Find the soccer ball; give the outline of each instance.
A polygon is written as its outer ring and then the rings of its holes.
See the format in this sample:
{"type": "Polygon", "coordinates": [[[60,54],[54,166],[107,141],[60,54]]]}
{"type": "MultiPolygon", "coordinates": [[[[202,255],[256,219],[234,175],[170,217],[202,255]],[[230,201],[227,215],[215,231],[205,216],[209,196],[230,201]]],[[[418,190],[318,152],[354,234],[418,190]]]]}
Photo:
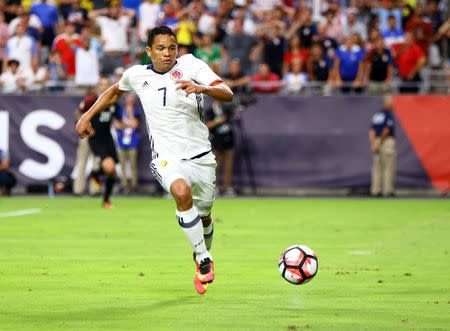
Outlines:
{"type": "Polygon", "coordinates": [[[284,250],[279,259],[278,265],[281,276],[287,281],[292,284],[299,285],[303,284],[309,281],[317,274],[318,268],[318,261],[316,253],[308,247],[303,245],[295,245],[289,247],[285,250],[284,250]]]}

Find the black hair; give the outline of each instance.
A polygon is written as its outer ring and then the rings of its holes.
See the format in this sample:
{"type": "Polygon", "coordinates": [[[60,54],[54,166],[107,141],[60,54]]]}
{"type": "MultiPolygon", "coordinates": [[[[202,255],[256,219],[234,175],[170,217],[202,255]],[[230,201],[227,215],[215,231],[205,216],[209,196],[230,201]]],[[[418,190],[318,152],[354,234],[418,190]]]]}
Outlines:
{"type": "Polygon", "coordinates": [[[173,36],[176,40],[176,35],[174,31],[170,28],[166,26],[159,26],[150,30],[148,34],[147,46],[150,47],[151,47],[153,43],[156,36],[159,35],[166,35],[173,36]]]}
{"type": "Polygon", "coordinates": [[[10,59],[9,61],[8,59],[7,65],[10,66],[14,64],[17,66],[21,65],[20,64],[20,62],[18,60],[14,59],[10,59]]]}

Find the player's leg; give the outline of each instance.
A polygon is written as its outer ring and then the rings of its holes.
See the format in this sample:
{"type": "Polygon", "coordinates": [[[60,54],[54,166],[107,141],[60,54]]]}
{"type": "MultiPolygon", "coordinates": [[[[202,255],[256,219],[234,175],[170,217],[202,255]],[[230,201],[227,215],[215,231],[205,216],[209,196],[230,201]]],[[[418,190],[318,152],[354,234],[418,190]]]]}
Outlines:
{"type": "Polygon", "coordinates": [[[213,220],[210,212],[207,216],[203,216],[201,217],[203,228],[203,234],[205,242],[206,247],[208,251],[211,249],[213,240],[214,228],[213,220]]]}
{"type": "Polygon", "coordinates": [[[171,183],[170,188],[170,192],[174,198],[176,203],[176,215],[179,223],[187,237],[196,255],[196,259],[198,263],[207,258],[211,258],[211,257],[206,247],[203,235],[203,226],[197,209],[193,204],[191,188],[184,178],[178,178],[171,183]]]}
{"type": "Polygon", "coordinates": [[[115,168],[116,164],[114,158],[110,156],[105,158],[101,161],[101,167],[106,177],[104,194],[103,195],[103,205],[106,209],[111,207],[110,198],[113,188],[115,181],[115,168]]]}

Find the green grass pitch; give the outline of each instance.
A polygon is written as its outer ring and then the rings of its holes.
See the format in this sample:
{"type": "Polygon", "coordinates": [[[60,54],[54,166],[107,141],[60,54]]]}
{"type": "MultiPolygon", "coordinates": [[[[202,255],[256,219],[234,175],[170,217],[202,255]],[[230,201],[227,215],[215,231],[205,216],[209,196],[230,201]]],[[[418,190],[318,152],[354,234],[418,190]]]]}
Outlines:
{"type": "Polygon", "coordinates": [[[216,267],[216,279],[204,297],[197,295],[193,286],[194,266],[189,245],[175,219],[173,201],[148,198],[114,198],[115,210],[104,210],[99,207],[99,199],[73,198],[16,197],[0,199],[0,330],[255,330],[450,330],[450,203],[446,200],[299,199],[233,199],[216,201],[214,214],[217,218],[213,251],[216,267]],[[281,250],[295,243],[306,244],[317,252],[319,260],[319,270],[315,279],[306,285],[294,286],[283,280],[278,273],[277,262],[281,250]],[[13,216],[9,212],[36,209],[34,214],[13,216]]]}

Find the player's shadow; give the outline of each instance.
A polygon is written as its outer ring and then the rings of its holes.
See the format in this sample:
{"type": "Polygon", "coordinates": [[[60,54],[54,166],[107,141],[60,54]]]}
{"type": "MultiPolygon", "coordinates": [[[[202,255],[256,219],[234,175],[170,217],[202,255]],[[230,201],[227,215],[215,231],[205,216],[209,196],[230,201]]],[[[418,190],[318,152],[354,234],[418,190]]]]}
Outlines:
{"type": "Polygon", "coordinates": [[[172,309],[177,306],[185,306],[196,301],[195,293],[194,295],[180,297],[168,300],[162,300],[153,302],[148,304],[140,305],[133,305],[128,301],[121,307],[120,301],[115,302],[113,306],[98,308],[88,308],[84,310],[70,311],[49,311],[46,313],[32,313],[26,314],[14,313],[15,317],[23,323],[41,323],[63,322],[67,323],[74,322],[97,322],[106,321],[111,322],[129,319],[130,316],[137,315],[143,317],[142,315],[150,316],[165,308],[172,309]]]}

